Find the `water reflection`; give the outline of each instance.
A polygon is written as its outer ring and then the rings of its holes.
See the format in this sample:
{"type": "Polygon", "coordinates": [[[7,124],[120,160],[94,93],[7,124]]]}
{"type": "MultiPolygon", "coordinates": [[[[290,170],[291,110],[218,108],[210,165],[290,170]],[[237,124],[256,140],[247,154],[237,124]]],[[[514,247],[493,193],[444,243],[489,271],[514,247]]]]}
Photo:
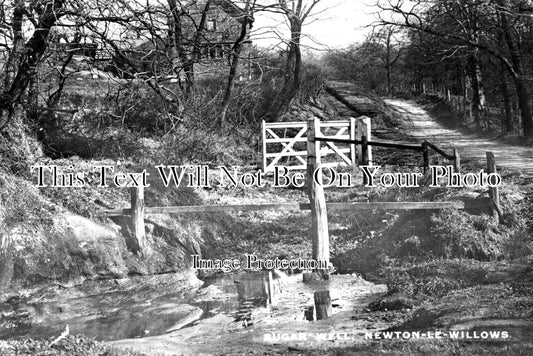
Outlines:
{"type": "Polygon", "coordinates": [[[246,272],[227,274],[210,278],[205,280],[205,284],[202,288],[216,287],[224,293],[225,298],[206,300],[192,304],[198,306],[204,310],[204,317],[208,317],[213,316],[219,313],[224,313],[234,315],[236,321],[246,321],[246,325],[250,325],[252,309],[258,307],[265,307],[271,302],[273,293],[273,278],[271,272],[263,271],[258,272],[246,272]]]}
{"type": "Polygon", "coordinates": [[[234,316],[236,321],[241,321],[247,326],[251,325],[251,313],[254,308],[268,305],[271,294],[272,277],[270,272],[224,274],[206,279],[204,284],[196,294],[175,293],[170,285],[166,290],[144,289],[138,290],[121,290],[108,293],[89,293],[83,296],[34,302],[20,302],[2,305],[0,316],[0,338],[5,339],[15,337],[30,336],[35,338],[57,336],[69,325],[71,334],[82,334],[101,340],[109,341],[130,338],[137,338],[164,334],[171,330],[176,330],[202,318],[208,318],[220,313],[224,313],[234,316]],[[207,289],[217,290],[216,298],[206,293],[205,298],[197,298],[207,289]]]}

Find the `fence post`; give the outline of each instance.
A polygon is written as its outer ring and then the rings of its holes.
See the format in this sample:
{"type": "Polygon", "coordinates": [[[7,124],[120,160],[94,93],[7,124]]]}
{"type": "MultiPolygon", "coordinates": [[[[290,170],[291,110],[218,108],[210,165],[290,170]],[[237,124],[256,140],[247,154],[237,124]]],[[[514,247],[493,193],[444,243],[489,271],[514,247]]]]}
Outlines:
{"type": "MultiPolygon", "coordinates": [[[[367,142],[371,140],[371,119],[365,116],[357,118],[357,129],[356,140],[361,141],[367,141],[367,142]],[[366,136],[366,140],[362,139],[366,136]]],[[[370,146],[362,144],[363,145],[358,146],[358,160],[359,164],[364,165],[372,165],[372,151],[370,146]]]]}
{"type": "Polygon", "coordinates": [[[461,167],[460,155],[458,150],[454,148],[453,152],[454,160],[454,170],[456,173],[460,173],[461,167]]]}
{"type": "Polygon", "coordinates": [[[141,186],[135,187],[130,188],[131,200],[131,212],[133,231],[133,236],[137,245],[138,251],[140,252],[144,249],[145,245],[145,236],[144,213],[144,188],[141,184],[141,186]]]}
{"type": "Polygon", "coordinates": [[[427,141],[423,141],[421,145],[422,145],[423,157],[424,174],[427,174],[429,167],[429,148],[427,144],[427,141]]]}
{"type": "Polygon", "coordinates": [[[262,120],[262,124],[261,128],[262,132],[262,169],[263,173],[266,173],[267,163],[267,152],[266,133],[266,124],[265,120],[262,120]]]}
{"type": "MultiPolygon", "coordinates": [[[[491,200],[492,204],[492,209],[493,215],[497,223],[503,222],[503,216],[500,205],[499,187],[489,187],[489,196],[491,200]]],[[[496,168],[495,157],[493,153],[494,152],[486,151],[487,163],[487,173],[497,173],[496,168]]]]}
{"type": "MultiPolygon", "coordinates": [[[[320,134],[320,121],[316,117],[307,121],[308,128],[307,135],[307,175],[308,191],[311,209],[311,213],[312,223],[311,227],[312,247],[312,258],[317,261],[325,261],[329,266],[329,241],[327,212],[324,191],[322,184],[322,173],[320,167],[321,163],[320,146],[320,141],[315,141],[315,137],[320,134]]],[[[328,278],[323,275],[322,277],[328,278]]]]}

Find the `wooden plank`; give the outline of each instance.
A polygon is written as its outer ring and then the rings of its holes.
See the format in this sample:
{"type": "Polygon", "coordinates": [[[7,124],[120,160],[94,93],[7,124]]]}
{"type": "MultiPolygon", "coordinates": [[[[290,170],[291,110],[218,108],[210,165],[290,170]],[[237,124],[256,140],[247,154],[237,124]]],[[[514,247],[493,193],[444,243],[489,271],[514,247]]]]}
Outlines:
{"type": "Polygon", "coordinates": [[[269,210],[286,211],[291,211],[310,210],[309,204],[299,203],[287,203],[283,204],[271,204],[249,205],[210,205],[188,206],[162,207],[145,208],[145,214],[162,214],[173,213],[177,214],[184,213],[199,213],[218,212],[239,211],[243,212],[250,211],[265,211],[269,210]]]}
{"type": "Polygon", "coordinates": [[[435,145],[428,141],[425,141],[427,146],[431,148],[445,158],[449,160],[453,160],[454,158],[454,156],[449,154],[445,152],[441,149],[435,145]]]}
{"type": "MultiPolygon", "coordinates": [[[[284,167],[290,171],[294,171],[298,170],[302,171],[307,169],[307,165],[295,165],[293,166],[282,166],[284,167]]],[[[266,172],[264,173],[269,174],[273,173],[274,169],[274,166],[268,166],[266,172]]]]}
{"type": "MultiPolygon", "coordinates": [[[[151,207],[146,207],[144,211],[145,215],[154,214],[164,214],[197,213],[239,211],[265,211],[269,210],[288,211],[311,211],[310,204],[306,203],[283,203],[281,204],[237,205],[209,205],[187,206],[151,207]]],[[[330,211],[348,211],[371,210],[429,210],[452,209],[465,209],[465,203],[460,201],[455,202],[364,202],[342,203],[327,203],[327,209],[330,211]]],[[[103,215],[108,217],[117,216],[126,216],[131,215],[131,209],[117,209],[105,211],[103,215]]]]}
{"type": "MultiPolygon", "coordinates": [[[[381,142],[377,142],[369,141],[366,143],[370,146],[389,148],[406,149],[422,152],[421,146],[410,145],[405,143],[381,142]]],[[[315,141],[327,141],[336,143],[340,143],[360,145],[363,143],[361,139],[351,140],[328,138],[326,139],[321,137],[317,137],[315,141]]]]}
{"type": "Polygon", "coordinates": [[[302,128],[306,127],[306,122],[285,122],[281,123],[266,123],[266,126],[264,127],[268,128],[272,129],[272,128],[276,129],[293,128],[302,128]]]}
{"type": "MultiPolygon", "coordinates": [[[[333,143],[332,145],[336,148],[334,149],[327,148],[321,149],[321,156],[323,157],[327,155],[334,154],[336,154],[342,157],[343,154],[348,154],[350,153],[350,149],[348,148],[337,148],[333,143]]],[[[349,158],[345,156],[345,163],[350,164],[350,160],[349,158]]]]}
{"type": "MultiPolygon", "coordinates": [[[[287,128],[299,128],[306,127],[306,122],[297,121],[295,122],[288,122],[270,123],[266,123],[266,128],[280,129],[287,128]]],[[[329,127],[350,127],[350,120],[333,120],[331,121],[321,121],[320,127],[324,128],[329,127]]]]}
{"type": "Polygon", "coordinates": [[[304,136],[304,138],[300,138],[296,140],[292,138],[282,138],[274,139],[276,138],[270,139],[265,139],[266,143],[281,143],[300,142],[307,142],[307,140],[304,136]]]}
{"type": "MultiPolygon", "coordinates": [[[[349,135],[333,136],[327,136],[323,135],[319,137],[322,141],[326,141],[330,139],[340,139],[348,141],[350,140],[350,136],[349,135]]],[[[349,144],[348,142],[347,144],[349,144]]]]}
{"type": "MultiPolygon", "coordinates": [[[[307,156],[307,151],[291,151],[293,152],[277,153],[267,153],[266,156],[267,158],[282,157],[296,157],[307,156]]],[[[273,163],[269,164],[272,165],[272,164],[273,163]]]]}
{"type": "Polygon", "coordinates": [[[330,259],[329,252],[329,243],[328,220],[324,190],[323,186],[317,182],[322,182],[322,173],[320,169],[321,164],[320,149],[320,142],[314,139],[320,132],[320,121],[316,118],[307,121],[307,139],[308,137],[307,147],[308,153],[307,158],[308,162],[307,173],[307,185],[311,211],[311,227],[312,249],[312,258],[317,261],[323,261],[328,264],[330,259]],[[315,171],[318,173],[315,175],[315,171]]]}
{"type": "Polygon", "coordinates": [[[327,203],[328,211],[361,210],[429,210],[452,209],[464,209],[464,203],[459,201],[457,202],[365,202],[343,203],[327,203]]]}
{"type": "MultiPolygon", "coordinates": [[[[283,144],[281,143],[300,142],[307,142],[307,138],[303,137],[296,140],[293,138],[267,138],[265,141],[268,143],[278,143],[283,144]]],[[[348,141],[351,139],[350,136],[346,135],[341,135],[343,136],[323,136],[319,137],[322,139],[326,139],[324,141],[328,139],[342,139],[348,141]]]]}
{"type": "Polygon", "coordinates": [[[320,126],[321,128],[332,127],[344,127],[349,128],[350,126],[350,121],[348,120],[339,120],[335,121],[321,121],[320,126]]]}

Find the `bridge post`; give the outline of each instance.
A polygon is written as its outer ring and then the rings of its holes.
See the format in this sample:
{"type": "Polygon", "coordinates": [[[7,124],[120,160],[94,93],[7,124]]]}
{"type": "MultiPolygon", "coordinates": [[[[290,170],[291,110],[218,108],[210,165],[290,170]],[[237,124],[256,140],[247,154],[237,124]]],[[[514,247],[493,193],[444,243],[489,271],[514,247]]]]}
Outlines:
{"type": "Polygon", "coordinates": [[[317,261],[323,261],[329,265],[330,256],[329,255],[329,240],[327,212],[324,191],[322,184],[322,172],[320,168],[321,163],[320,142],[314,139],[320,134],[320,119],[314,118],[307,121],[308,128],[307,133],[307,173],[308,193],[310,202],[312,223],[311,227],[312,247],[312,258],[317,261]]]}
{"type": "Polygon", "coordinates": [[[132,231],[135,242],[137,246],[138,252],[142,252],[145,247],[145,235],[144,212],[144,188],[141,184],[141,186],[135,187],[130,188],[131,200],[131,211],[132,225],[133,229],[132,231]]]}

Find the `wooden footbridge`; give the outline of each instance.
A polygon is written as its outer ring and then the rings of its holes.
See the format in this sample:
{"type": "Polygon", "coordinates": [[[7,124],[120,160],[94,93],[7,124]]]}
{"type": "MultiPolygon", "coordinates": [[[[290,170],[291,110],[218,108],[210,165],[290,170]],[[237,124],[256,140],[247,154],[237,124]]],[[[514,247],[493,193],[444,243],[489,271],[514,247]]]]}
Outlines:
{"type": "MultiPolygon", "coordinates": [[[[368,202],[326,203],[323,186],[317,183],[322,181],[322,167],[342,165],[372,165],[372,147],[384,147],[416,151],[422,154],[425,168],[429,168],[429,159],[430,149],[453,162],[456,171],[460,171],[460,158],[456,149],[450,154],[426,141],[418,145],[371,141],[370,119],[365,117],[343,121],[322,122],[315,118],[306,122],[278,123],[263,123],[262,135],[263,139],[263,172],[271,172],[278,163],[285,160],[284,165],[291,170],[307,170],[307,182],[309,203],[234,205],[180,206],[158,207],[144,207],[144,187],[131,188],[131,207],[127,209],[110,210],[105,212],[105,216],[131,216],[133,234],[141,251],[145,246],[144,215],[172,213],[176,214],[205,212],[254,211],[274,210],[279,211],[294,211],[307,210],[311,211],[311,234],[313,245],[312,258],[317,261],[325,261],[329,263],[329,239],[327,211],[350,210],[348,211],[381,209],[395,210],[464,209],[464,202],[368,202]]],[[[499,210],[498,190],[494,188],[491,192],[493,206],[499,210]]],[[[496,172],[492,153],[489,159],[489,171],[496,172]]]]}

